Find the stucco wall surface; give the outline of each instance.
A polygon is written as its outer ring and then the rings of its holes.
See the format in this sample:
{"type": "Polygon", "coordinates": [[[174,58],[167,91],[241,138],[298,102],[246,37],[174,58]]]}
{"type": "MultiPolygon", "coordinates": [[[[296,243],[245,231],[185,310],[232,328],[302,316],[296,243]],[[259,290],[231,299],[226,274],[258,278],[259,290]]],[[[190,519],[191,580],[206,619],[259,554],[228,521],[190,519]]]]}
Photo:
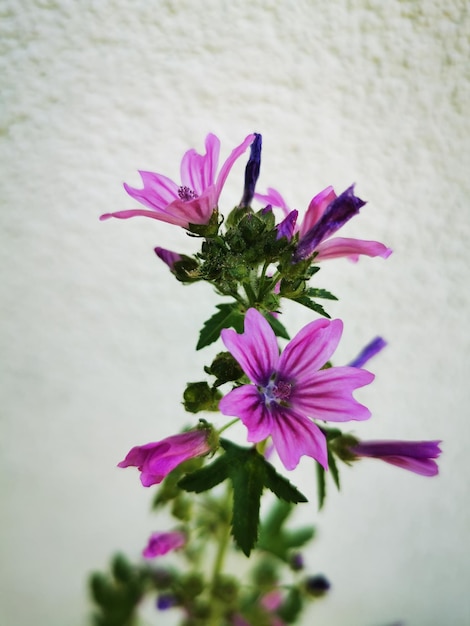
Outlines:
{"type": "MultiPolygon", "coordinates": [[[[136,472],[114,467],[131,446],[167,436],[188,422],[180,403],[185,382],[199,379],[214,350],[194,354],[197,332],[217,301],[206,285],[182,288],[153,254],[154,245],[191,253],[196,245],[180,228],[145,219],[99,223],[100,213],[135,207],[120,183],[138,184],[137,169],[158,171],[177,179],[180,156],[191,146],[201,150],[207,131],[220,135],[224,156],[251,131],[262,132],[264,141],[260,190],[275,185],[300,210],[320,190],[332,183],[339,192],[355,181],[357,193],[369,203],[344,230],[344,235],[384,241],[395,250],[390,259],[362,259],[356,266],[344,260],[325,262],[318,281],[341,298],[329,311],[345,321],[345,332],[335,362],[346,363],[372,336],[383,334],[390,346],[371,366],[377,381],[359,396],[373,411],[373,419],[352,429],[363,438],[443,439],[440,477],[425,479],[371,460],[343,472],[342,494],[331,492],[324,511],[317,513],[312,463],[304,460],[290,477],[312,500],[298,511],[297,520],[317,524],[318,539],[306,555],[309,572],[324,572],[334,585],[328,599],[313,606],[303,623],[319,626],[385,626],[402,619],[407,626],[461,626],[470,623],[468,529],[470,525],[468,480],[469,268],[470,5],[462,0],[201,1],[111,0],[4,0],[0,3],[1,95],[1,407],[2,567],[0,622],[6,626],[77,626],[87,624],[85,577],[91,569],[103,567],[117,548],[136,558],[150,532],[167,523],[149,515],[150,493],[141,487],[136,472]]],[[[229,209],[241,196],[243,163],[239,163],[228,181],[220,206],[229,209]]],[[[290,308],[292,333],[312,319],[308,309],[290,308]]],[[[175,615],[149,611],[147,624],[175,624],[175,615]]]]}

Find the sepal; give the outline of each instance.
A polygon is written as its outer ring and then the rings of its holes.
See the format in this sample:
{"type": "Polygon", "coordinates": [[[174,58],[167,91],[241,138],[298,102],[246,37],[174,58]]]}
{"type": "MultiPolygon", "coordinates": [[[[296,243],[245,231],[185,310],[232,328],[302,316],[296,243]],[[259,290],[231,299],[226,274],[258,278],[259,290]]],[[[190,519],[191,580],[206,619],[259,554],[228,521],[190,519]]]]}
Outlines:
{"type": "Polygon", "coordinates": [[[207,382],[203,381],[199,382],[188,383],[183,395],[185,410],[192,413],[196,413],[200,411],[218,411],[218,404],[223,395],[214,387],[210,387],[207,382]]]}

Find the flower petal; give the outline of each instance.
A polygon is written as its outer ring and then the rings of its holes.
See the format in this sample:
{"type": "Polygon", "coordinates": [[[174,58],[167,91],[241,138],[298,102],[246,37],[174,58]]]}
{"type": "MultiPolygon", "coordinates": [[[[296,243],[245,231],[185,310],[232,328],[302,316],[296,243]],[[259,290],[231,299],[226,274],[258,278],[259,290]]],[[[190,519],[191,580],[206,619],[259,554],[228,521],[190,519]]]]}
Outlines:
{"type": "Polygon", "coordinates": [[[287,238],[290,242],[295,232],[295,228],[298,215],[298,211],[293,210],[278,224],[276,228],[277,232],[277,241],[283,237],[287,238]]]}
{"type": "Polygon", "coordinates": [[[320,219],[304,235],[300,240],[297,249],[294,254],[294,263],[308,258],[316,251],[320,243],[329,237],[333,234],[355,215],[359,212],[360,208],[366,204],[363,200],[354,195],[354,184],[348,188],[348,189],[333,200],[324,211],[320,219]]]}
{"type": "Polygon", "coordinates": [[[148,559],[164,555],[170,551],[182,548],[186,542],[186,536],[184,533],[177,531],[171,532],[160,532],[152,533],[145,548],[142,553],[143,556],[148,559]]]}
{"type": "Polygon", "coordinates": [[[310,323],[300,330],[297,334],[286,346],[280,358],[278,367],[279,377],[288,382],[296,381],[298,384],[311,373],[315,372],[327,362],[336,349],[342,334],[343,325],[340,319],[334,320],[320,319],[310,323]]]}
{"type": "Polygon", "coordinates": [[[290,213],[290,209],[282,196],[278,191],[274,189],[269,187],[267,190],[266,194],[254,193],[255,200],[256,199],[262,203],[271,205],[274,207],[281,208],[286,216],[290,213]]]}
{"type": "Polygon", "coordinates": [[[379,458],[388,463],[420,475],[431,477],[436,475],[440,472],[437,463],[431,459],[419,459],[407,457],[395,456],[383,456],[379,458]]]}
{"type": "Polygon", "coordinates": [[[329,239],[320,243],[316,249],[317,255],[314,262],[335,258],[348,257],[350,260],[357,261],[359,255],[363,255],[371,257],[375,257],[379,256],[385,259],[392,255],[392,250],[380,242],[347,238],[338,238],[329,239]]]}
{"type": "Polygon", "coordinates": [[[371,414],[369,410],[354,399],[352,394],[354,390],[372,382],[374,378],[373,374],[363,369],[346,367],[334,367],[316,372],[302,381],[302,383],[294,386],[290,400],[297,410],[307,413],[311,418],[327,421],[335,421],[364,420],[369,418],[371,414]]]}
{"type": "Polygon", "coordinates": [[[258,442],[264,440],[271,434],[272,420],[271,414],[265,404],[264,398],[254,385],[245,385],[234,389],[230,392],[220,401],[219,406],[220,411],[225,415],[239,417],[248,430],[248,435],[247,440],[250,442],[258,442]]]}
{"type": "Polygon", "coordinates": [[[322,216],[326,209],[337,197],[337,196],[332,186],[328,186],[314,197],[311,201],[307,210],[299,231],[300,237],[303,237],[318,221],[322,216]]]}
{"type": "Polygon", "coordinates": [[[220,139],[210,132],[205,139],[206,154],[202,155],[198,154],[195,149],[188,150],[184,155],[181,162],[180,170],[181,180],[183,185],[188,187],[199,195],[203,193],[206,188],[215,184],[215,179],[219,157],[220,149],[220,139]]]}
{"type": "Polygon", "coordinates": [[[311,421],[302,415],[286,407],[271,405],[273,413],[271,437],[275,448],[286,469],[291,470],[298,465],[300,458],[304,455],[312,457],[326,469],[328,468],[326,438],[319,428],[311,421]]]}
{"type": "Polygon", "coordinates": [[[147,217],[172,224],[187,228],[189,224],[187,218],[181,218],[162,211],[139,209],[134,209],[132,210],[126,210],[103,214],[98,218],[102,221],[112,218],[123,219],[127,219],[138,216],[147,217]]]}
{"type": "Polygon", "coordinates": [[[252,307],[245,313],[244,334],[239,334],[230,328],[222,330],[221,337],[225,345],[232,355],[238,362],[247,376],[256,384],[265,387],[268,383],[276,367],[279,357],[279,350],[274,331],[261,313],[252,307]]]}
{"type": "Polygon", "coordinates": [[[255,138],[255,134],[253,133],[248,135],[240,145],[233,149],[229,156],[224,163],[221,168],[218,175],[215,185],[216,186],[217,198],[218,199],[225,183],[226,179],[232,168],[237,159],[242,155],[251,144],[255,138]]]}
{"type": "Polygon", "coordinates": [[[145,171],[139,171],[143,184],[141,189],[131,187],[126,183],[123,185],[127,193],[133,198],[148,207],[160,211],[164,211],[171,202],[178,198],[178,185],[173,181],[167,177],[161,174],[145,171]]]}
{"type": "Polygon", "coordinates": [[[382,440],[373,440],[369,441],[360,441],[350,449],[355,453],[361,456],[375,457],[380,458],[384,456],[400,456],[418,459],[429,458],[437,458],[441,453],[439,446],[441,440],[423,441],[382,440]]]}
{"type": "Polygon", "coordinates": [[[118,467],[136,466],[141,472],[140,480],[143,486],[148,487],[154,484],[159,484],[166,476],[170,472],[182,462],[193,457],[204,455],[212,449],[208,441],[211,433],[211,428],[198,428],[193,430],[174,435],[158,442],[154,442],[132,448],[124,460],[119,463],[118,467]]]}

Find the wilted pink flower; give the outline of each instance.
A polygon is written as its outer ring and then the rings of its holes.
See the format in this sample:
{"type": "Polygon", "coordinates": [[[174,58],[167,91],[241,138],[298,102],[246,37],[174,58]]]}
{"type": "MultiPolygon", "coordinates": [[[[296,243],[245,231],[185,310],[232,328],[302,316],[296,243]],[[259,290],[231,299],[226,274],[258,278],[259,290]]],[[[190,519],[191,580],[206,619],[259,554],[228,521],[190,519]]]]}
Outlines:
{"type": "Polygon", "coordinates": [[[379,459],[391,464],[424,476],[434,476],[438,474],[438,466],[434,459],[438,458],[441,452],[439,445],[441,440],[431,441],[385,441],[362,441],[351,447],[350,451],[359,457],[371,457],[379,459]]]}
{"type": "Polygon", "coordinates": [[[147,545],[142,552],[142,554],[145,558],[149,559],[164,555],[171,551],[182,548],[186,542],[186,535],[179,531],[172,531],[170,532],[160,532],[152,533],[148,541],[147,545]]]}
{"type": "Polygon", "coordinates": [[[288,470],[295,468],[303,455],[314,457],[324,468],[328,466],[326,441],[323,433],[309,418],[328,421],[364,420],[370,417],[370,411],[351,396],[354,390],[372,382],[374,375],[364,370],[345,366],[320,369],[329,359],[338,345],[342,332],[342,320],[319,319],[307,325],[289,342],[280,356],[274,332],[261,313],[252,307],[246,312],[244,334],[237,334],[234,330],[224,329],[221,334],[224,344],[253,383],[235,388],[220,401],[219,408],[224,415],[238,416],[248,429],[248,441],[259,442],[270,436],[281,460],[288,470]]]}
{"type": "Polygon", "coordinates": [[[125,468],[131,466],[137,467],[141,473],[140,479],[143,486],[147,487],[159,483],[175,468],[184,461],[207,453],[212,449],[209,440],[212,431],[207,428],[201,428],[168,437],[158,442],[150,443],[132,448],[123,461],[119,462],[118,467],[125,468]]]}
{"type": "MultiPolygon", "coordinates": [[[[278,617],[275,612],[281,605],[283,600],[281,590],[275,589],[263,595],[259,601],[259,605],[266,611],[270,626],[285,626],[285,622],[278,617]]],[[[231,619],[232,626],[251,626],[251,624],[244,619],[240,614],[234,614],[231,619]]]]}
{"type": "Polygon", "coordinates": [[[145,216],[180,226],[187,229],[190,224],[207,224],[218,204],[219,198],[227,177],[236,160],[242,155],[254,139],[254,134],[248,135],[242,143],[233,150],[222,166],[217,175],[220,147],[220,140],[213,134],[208,134],[205,141],[206,153],[202,156],[193,149],[186,152],[182,159],[180,169],[181,185],[160,174],[144,171],[139,171],[143,184],[143,189],[134,188],[124,183],[124,187],[128,194],[148,208],[142,209],[127,210],[104,214],[100,217],[101,221],[112,217],[125,219],[136,216],[145,216]]]}
{"type": "MultiPolygon", "coordinates": [[[[347,257],[356,262],[360,254],[372,257],[379,256],[386,258],[393,252],[381,243],[374,241],[370,241],[348,238],[329,238],[358,212],[365,202],[354,195],[354,186],[350,187],[338,197],[334,191],[333,187],[329,186],[314,197],[310,203],[302,223],[297,229],[299,233],[299,243],[293,260],[298,261],[307,258],[316,252],[315,260],[318,261],[341,257],[347,257]]],[[[264,202],[268,202],[273,206],[280,207],[288,218],[293,221],[297,218],[296,212],[290,211],[283,197],[274,189],[268,187],[267,194],[255,194],[256,198],[264,202]]]]}

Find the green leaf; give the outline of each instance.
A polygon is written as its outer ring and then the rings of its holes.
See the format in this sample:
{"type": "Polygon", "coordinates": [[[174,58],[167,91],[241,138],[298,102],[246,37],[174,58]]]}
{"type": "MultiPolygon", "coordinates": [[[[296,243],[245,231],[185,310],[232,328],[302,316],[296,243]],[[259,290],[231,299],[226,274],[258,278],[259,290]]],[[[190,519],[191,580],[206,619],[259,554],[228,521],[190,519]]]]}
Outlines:
{"type": "Polygon", "coordinates": [[[312,300],[308,296],[304,296],[297,297],[295,298],[291,298],[295,301],[327,318],[330,318],[330,316],[324,309],[321,305],[312,300]]]}
{"type": "Polygon", "coordinates": [[[288,340],[291,339],[287,331],[281,322],[271,314],[269,313],[265,315],[266,320],[268,321],[276,336],[284,338],[288,340]]]}
{"type": "Polygon", "coordinates": [[[211,489],[228,478],[229,474],[229,460],[226,454],[224,454],[211,464],[183,477],[178,483],[178,486],[183,489],[190,492],[200,493],[211,489]]]}
{"type": "Polygon", "coordinates": [[[324,503],[326,495],[326,482],[325,471],[323,467],[318,463],[316,463],[317,484],[318,492],[318,499],[319,509],[321,509],[324,503]]]}
{"type": "Polygon", "coordinates": [[[239,332],[243,332],[243,323],[244,317],[236,303],[225,303],[215,306],[220,310],[205,322],[200,332],[199,340],[195,350],[199,350],[215,342],[219,337],[222,329],[232,327],[239,332]]]}
{"type": "Polygon", "coordinates": [[[294,508],[293,504],[281,500],[277,500],[272,507],[267,518],[262,523],[260,528],[258,546],[261,549],[279,558],[289,564],[292,550],[301,547],[311,539],[314,535],[315,530],[313,526],[297,529],[293,531],[283,528],[286,521],[291,514],[294,508]]]}
{"type": "Polygon", "coordinates": [[[294,508],[292,503],[287,502],[284,500],[276,500],[271,509],[267,518],[263,521],[262,528],[263,533],[275,536],[278,534],[283,524],[291,514],[294,508]]]}
{"type": "Polygon", "coordinates": [[[305,496],[299,491],[285,478],[278,473],[255,448],[244,448],[222,438],[220,444],[225,452],[209,465],[191,474],[187,475],[178,482],[178,486],[187,491],[199,493],[211,489],[229,477],[233,491],[232,534],[235,541],[247,557],[258,540],[259,513],[261,496],[264,487],[268,487],[278,497],[290,503],[307,502],[305,496]]]}
{"type": "Polygon", "coordinates": [[[339,491],[340,489],[340,481],[338,468],[333,454],[329,448],[328,450],[328,464],[331,475],[336,486],[339,491]]]}
{"type": "Polygon", "coordinates": [[[333,300],[338,300],[338,298],[328,291],[324,289],[318,288],[309,288],[307,291],[307,295],[310,297],[315,298],[319,298],[333,300]]]}
{"type": "Polygon", "coordinates": [[[284,477],[276,472],[275,468],[264,459],[264,473],[265,471],[264,482],[265,486],[269,488],[277,497],[287,502],[293,503],[308,502],[307,498],[284,477]]]}
{"type": "Polygon", "coordinates": [[[258,532],[260,501],[263,489],[263,473],[256,454],[250,452],[243,463],[231,468],[230,475],[233,488],[233,502],[232,533],[235,540],[246,556],[248,557],[258,538],[258,532]]]}
{"type": "Polygon", "coordinates": [[[247,557],[256,543],[258,535],[260,501],[264,484],[264,457],[258,453],[255,448],[243,448],[227,440],[221,439],[220,442],[225,451],[225,456],[227,460],[228,470],[233,490],[232,534],[236,543],[242,550],[247,557]]]}

